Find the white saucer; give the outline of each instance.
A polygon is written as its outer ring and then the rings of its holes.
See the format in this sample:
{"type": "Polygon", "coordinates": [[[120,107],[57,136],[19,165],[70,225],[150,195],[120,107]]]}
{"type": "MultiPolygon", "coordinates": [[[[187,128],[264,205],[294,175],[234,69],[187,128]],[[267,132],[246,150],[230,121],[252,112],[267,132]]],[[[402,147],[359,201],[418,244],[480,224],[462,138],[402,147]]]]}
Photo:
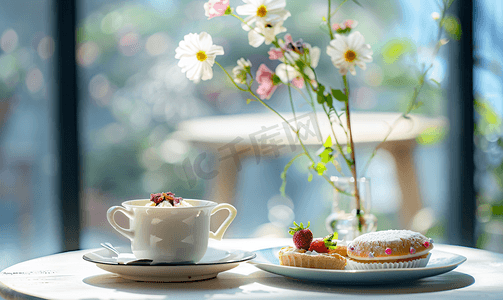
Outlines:
{"type": "MultiPolygon", "coordinates": [[[[116,256],[106,249],[98,249],[88,253],[83,256],[84,260],[94,263],[100,268],[109,272],[114,273],[124,278],[137,281],[168,282],[185,282],[202,280],[214,278],[221,272],[229,270],[235,267],[240,263],[252,259],[256,256],[254,253],[240,250],[225,250],[208,247],[206,254],[198,263],[192,264],[142,265],[128,264],[119,263],[116,256]]],[[[120,253],[131,253],[131,249],[118,247],[120,253]]]]}
{"type": "Polygon", "coordinates": [[[310,281],[327,282],[337,284],[375,284],[392,283],[417,280],[418,279],[437,275],[451,271],[466,260],[464,256],[432,249],[430,259],[426,267],[416,268],[388,269],[356,270],[334,270],[303,268],[299,267],[284,266],[279,264],[278,253],[282,247],[275,247],[256,251],[257,257],[249,262],[262,270],[276,274],[300,280],[310,281]]]}

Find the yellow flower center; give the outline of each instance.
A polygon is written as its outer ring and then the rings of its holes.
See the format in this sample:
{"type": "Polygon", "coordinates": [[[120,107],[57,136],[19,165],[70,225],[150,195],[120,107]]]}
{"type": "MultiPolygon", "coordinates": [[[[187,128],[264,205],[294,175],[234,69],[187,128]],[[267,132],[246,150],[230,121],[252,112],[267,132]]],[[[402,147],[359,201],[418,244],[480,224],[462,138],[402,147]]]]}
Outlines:
{"type": "Polygon", "coordinates": [[[257,16],[260,17],[265,17],[267,13],[267,9],[265,5],[261,5],[257,10],[257,16]]]}
{"type": "Polygon", "coordinates": [[[346,51],[345,55],[344,55],[347,62],[353,62],[356,58],[356,53],[354,51],[350,50],[346,51]]]}
{"type": "Polygon", "coordinates": [[[199,61],[204,62],[207,58],[207,56],[205,52],[201,50],[202,51],[199,51],[196,55],[196,57],[199,61]]]}

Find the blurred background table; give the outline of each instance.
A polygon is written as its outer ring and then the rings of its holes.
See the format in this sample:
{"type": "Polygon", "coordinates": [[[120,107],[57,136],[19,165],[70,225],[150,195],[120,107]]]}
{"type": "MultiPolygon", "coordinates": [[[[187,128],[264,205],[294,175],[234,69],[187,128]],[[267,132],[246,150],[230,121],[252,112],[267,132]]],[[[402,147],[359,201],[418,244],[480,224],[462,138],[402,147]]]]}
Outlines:
{"type": "MultiPolygon", "coordinates": [[[[43,257],[20,263],[3,270],[0,274],[0,296],[10,299],[166,299],[201,299],[205,298],[218,299],[326,299],[343,298],[360,299],[364,298],[379,299],[443,299],[500,299],[503,294],[503,254],[471,248],[436,244],[434,249],[465,256],[468,260],[449,273],[410,282],[403,282],[399,284],[350,286],[298,281],[263,271],[245,262],[233,269],[219,274],[216,279],[186,283],[160,283],[138,282],[124,279],[100,269],[92,263],[83,260],[81,256],[93,250],[74,251],[43,257]]],[[[291,239],[230,239],[212,243],[212,246],[224,249],[244,249],[248,251],[292,244],[291,239]]]]}
{"type": "MultiPolygon", "coordinates": [[[[238,157],[243,158],[255,156],[258,162],[261,156],[275,156],[299,153],[302,149],[295,135],[288,127],[287,123],[279,118],[276,114],[271,112],[262,114],[246,114],[217,116],[190,120],[179,123],[178,131],[171,137],[189,142],[202,150],[209,151],[213,154],[220,154],[215,181],[215,185],[211,187],[210,200],[220,202],[234,203],[237,173],[241,167],[238,157]]],[[[414,149],[417,145],[416,138],[427,129],[435,131],[439,134],[448,126],[447,120],[440,118],[430,118],[419,115],[409,115],[406,119],[401,117],[401,113],[360,113],[356,112],[351,114],[351,120],[356,151],[361,147],[370,146],[374,147],[384,140],[393,125],[393,130],[381,148],[389,152],[393,158],[396,166],[396,174],[403,200],[400,207],[400,228],[410,228],[412,219],[422,207],[421,195],[419,190],[413,156],[414,149]]],[[[328,136],[333,134],[330,130],[330,125],[329,121],[324,113],[315,113],[298,112],[296,116],[298,121],[301,136],[306,146],[315,151],[321,146],[328,136]],[[315,125],[317,121],[320,130],[315,125]]],[[[335,136],[342,145],[346,144],[346,135],[340,124],[333,119],[335,136]]],[[[284,118],[293,124],[295,119],[293,113],[283,113],[284,118]]],[[[345,127],[346,121],[344,116],[341,120],[345,127]]],[[[367,159],[359,161],[366,164],[367,159]]]]}

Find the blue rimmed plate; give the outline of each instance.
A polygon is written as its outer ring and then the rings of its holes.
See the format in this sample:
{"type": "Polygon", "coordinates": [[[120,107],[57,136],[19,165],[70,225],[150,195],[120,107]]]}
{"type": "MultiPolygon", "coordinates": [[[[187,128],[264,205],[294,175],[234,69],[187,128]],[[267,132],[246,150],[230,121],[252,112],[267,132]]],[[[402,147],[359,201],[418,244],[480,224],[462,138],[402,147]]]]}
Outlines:
{"type": "Polygon", "coordinates": [[[466,261],[466,257],[459,255],[442,251],[432,250],[430,259],[426,267],[420,268],[389,269],[373,270],[333,270],[317,269],[283,266],[279,264],[278,253],[282,246],[255,251],[258,257],[248,262],[265,271],[295,279],[309,281],[326,282],[338,284],[380,284],[384,283],[412,281],[445,273],[454,269],[459,265],[466,261]]]}

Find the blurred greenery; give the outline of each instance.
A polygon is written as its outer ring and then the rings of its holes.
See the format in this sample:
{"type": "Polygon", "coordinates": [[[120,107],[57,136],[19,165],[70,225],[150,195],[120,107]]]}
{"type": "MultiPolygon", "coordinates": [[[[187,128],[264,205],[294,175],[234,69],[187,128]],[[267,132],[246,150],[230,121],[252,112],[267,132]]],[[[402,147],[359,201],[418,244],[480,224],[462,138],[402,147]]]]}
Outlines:
{"type": "Polygon", "coordinates": [[[488,101],[477,95],[475,99],[474,105],[476,113],[475,142],[479,158],[476,165],[477,169],[476,178],[480,178],[477,190],[477,215],[479,223],[482,229],[479,232],[477,240],[477,247],[484,248],[489,245],[495,233],[492,228],[497,228],[503,226],[503,136],[502,119],[488,101]],[[484,182],[495,183],[487,187],[484,182]]]}

